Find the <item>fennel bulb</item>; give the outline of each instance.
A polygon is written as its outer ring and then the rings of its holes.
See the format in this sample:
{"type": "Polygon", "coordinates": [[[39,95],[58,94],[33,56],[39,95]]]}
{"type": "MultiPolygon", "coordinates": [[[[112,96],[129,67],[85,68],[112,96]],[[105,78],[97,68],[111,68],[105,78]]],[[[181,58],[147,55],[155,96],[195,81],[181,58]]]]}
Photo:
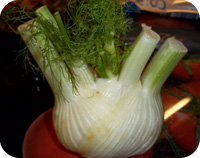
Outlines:
{"type": "MultiPolygon", "coordinates": [[[[45,5],[36,11],[37,18],[22,24],[18,29],[29,50],[36,61],[51,87],[55,97],[55,104],[53,112],[53,122],[56,134],[59,140],[66,148],[76,152],[87,158],[126,158],[130,156],[141,154],[148,150],[156,141],[161,131],[164,117],[162,103],[160,96],[160,90],[163,84],[174,68],[187,51],[183,44],[175,39],[171,38],[167,39],[154,56],[144,71],[144,68],[152,54],[160,38],[158,34],[151,29],[152,28],[142,23],[142,31],[132,45],[126,50],[125,57],[120,60],[120,57],[116,39],[117,29],[112,29],[108,31],[108,39],[99,44],[103,47],[93,46],[86,50],[96,48],[99,52],[95,55],[99,58],[85,58],[94,55],[89,53],[82,57],[85,52],[85,45],[79,44],[77,38],[83,35],[81,31],[90,31],[81,21],[78,26],[87,30],[80,29],[77,34],[76,30],[72,30],[72,35],[65,28],[58,13],[53,16],[45,5]],[[93,74],[91,65],[95,66],[96,63],[96,70],[93,74]],[[44,31],[46,30],[58,31],[51,36],[51,32],[44,31]],[[82,54],[77,54],[77,50],[82,50],[82,54]],[[55,39],[57,34],[62,39],[55,39]],[[67,51],[74,53],[71,57],[67,51]],[[116,66],[109,65],[109,62],[116,66]],[[72,45],[76,42],[76,46],[72,45]],[[78,59],[77,55],[81,55],[78,59]]],[[[97,37],[101,36],[96,32],[87,37],[89,41],[96,39],[99,45],[97,37]],[[93,39],[93,35],[98,35],[93,39]]],[[[75,23],[68,29],[76,28],[75,23]]],[[[85,42],[81,37],[80,41],[85,42]]],[[[79,9],[85,9],[83,6],[79,9]]]]}

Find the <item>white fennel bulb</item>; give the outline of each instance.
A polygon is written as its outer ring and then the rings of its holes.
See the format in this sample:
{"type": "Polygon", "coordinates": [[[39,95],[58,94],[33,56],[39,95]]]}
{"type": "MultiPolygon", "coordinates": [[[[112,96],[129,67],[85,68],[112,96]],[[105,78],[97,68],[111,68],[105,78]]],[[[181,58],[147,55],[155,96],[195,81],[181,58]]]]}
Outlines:
{"type": "MultiPolygon", "coordinates": [[[[47,26],[41,25],[40,21],[32,20],[18,27],[18,29],[21,35],[52,89],[55,97],[55,103],[53,113],[53,122],[56,134],[59,140],[62,144],[66,148],[76,152],[87,158],[126,158],[130,156],[142,154],[153,146],[161,131],[163,122],[164,113],[160,94],[160,90],[163,84],[174,68],[187,51],[183,44],[177,40],[172,38],[167,39],[150,61],[146,69],[144,69],[156,46],[160,39],[159,35],[152,30],[151,27],[142,24],[142,31],[134,42],[127,51],[129,55],[119,65],[119,73],[115,74],[109,69],[106,70],[107,77],[100,77],[94,74],[86,62],[82,58],[75,60],[69,72],[68,66],[64,60],[57,62],[58,57],[62,57],[53,41],[49,40],[43,29],[47,26]],[[74,91],[74,83],[69,78],[69,73],[74,73],[74,78],[76,81],[76,92],[74,91]]],[[[39,14],[38,18],[42,15],[51,22],[54,28],[58,28],[62,31],[57,19],[50,14],[45,6],[37,10],[39,14]]],[[[111,38],[105,43],[104,50],[99,53],[102,58],[106,57],[106,52],[110,52],[110,58],[116,50],[114,46],[113,32],[110,32],[111,38]]]]}
{"type": "Polygon", "coordinates": [[[88,158],[127,158],[128,156],[141,154],[150,148],[155,142],[161,131],[163,120],[163,109],[159,94],[155,95],[148,91],[142,88],[141,81],[128,87],[117,81],[117,78],[113,78],[106,81],[102,80],[98,80],[94,85],[89,86],[79,87],[79,95],[69,100],[69,103],[64,102],[60,104],[60,99],[56,100],[53,115],[54,126],[59,139],[65,147],[73,151],[75,151],[88,158]]]}

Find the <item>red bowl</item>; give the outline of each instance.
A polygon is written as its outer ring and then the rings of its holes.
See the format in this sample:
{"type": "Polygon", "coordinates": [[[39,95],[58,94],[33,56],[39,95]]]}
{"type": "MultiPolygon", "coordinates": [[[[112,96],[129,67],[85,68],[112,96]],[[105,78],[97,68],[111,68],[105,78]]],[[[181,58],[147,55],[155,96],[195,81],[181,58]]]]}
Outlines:
{"type": "MultiPolygon", "coordinates": [[[[53,126],[52,119],[52,114],[53,108],[51,108],[40,115],[32,124],[28,130],[25,136],[23,146],[23,154],[24,158],[83,158],[78,154],[68,150],[62,146],[58,140],[55,133],[53,126]]],[[[151,158],[153,154],[153,150],[151,149],[145,153],[141,155],[137,156],[133,156],[133,158],[151,158]]]]}
{"type": "Polygon", "coordinates": [[[52,118],[52,112],[53,108],[51,108],[40,115],[32,124],[28,130],[25,136],[23,146],[23,154],[24,158],[82,158],[81,156],[64,148],[59,142],[57,138],[53,127],[52,118]]]}

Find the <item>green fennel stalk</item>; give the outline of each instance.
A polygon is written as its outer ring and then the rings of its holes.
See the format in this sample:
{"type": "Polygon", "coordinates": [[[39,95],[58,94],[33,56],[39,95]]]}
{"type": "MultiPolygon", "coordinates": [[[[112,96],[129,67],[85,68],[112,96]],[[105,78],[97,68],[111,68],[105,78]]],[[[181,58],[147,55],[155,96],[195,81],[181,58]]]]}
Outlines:
{"type": "MultiPolygon", "coordinates": [[[[40,47],[45,63],[43,67],[48,64],[51,69],[51,64],[52,60],[59,65],[60,62],[64,64],[67,70],[67,74],[65,77],[71,80],[73,87],[77,88],[76,85],[78,79],[83,82],[80,78],[84,78],[84,82],[87,83],[88,81],[92,82],[95,78],[92,74],[92,68],[95,68],[98,76],[109,78],[118,75],[119,81],[126,85],[131,85],[137,83],[141,79],[142,84],[145,88],[150,89],[155,88],[159,90],[177,63],[183,56],[187,49],[178,41],[174,39],[168,39],[159,50],[154,58],[150,63],[146,71],[142,74],[144,68],[155,48],[160,38],[160,36],[150,29],[152,28],[142,24],[143,29],[137,38],[127,51],[129,55],[128,58],[123,61],[121,68],[120,67],[123,57],[120,57],[120,53],[115,43],[117,43],[114,38],[115,34],[110,29],[105,40],[103,38],[102,42],[95,45],[87,43],[89,41],[81,41],[88,39],[73,39],[74,37],[69,35],[71,33],[65,27],[60,15],[57,11],[53,16],[45,5],[36,11],[37,18],[33,24],[36,28],[31,37],[33,42],[37,34],[43,34],[44,48],[41,47],[39,42],[38,48],[40,47]],[[51,55],[51,48],[58,54],[51,59],[47,56],[51,55]],[[84,65],[85,73],[80,73],[76,68],[81,66],[84,65]],[[96,47],[94,51],[96,56],[91,55],[89,49],[92,47],[96,47]],[[85,43],[90,48],[85,47],[85,43]]],[[[81,35],[82,27],[77,30],[70,30],[74,33],[74,31],[79,31],[78,34],[81,35]]],[[[55,78],[54,71],[51,71],[53,77],[55,78]]],[[[24,32],[19,29],[22,35],[24,32]]],[[[96,34],[90,34],[90,36],[94,36],[96,34]]],[[[54,79],[59,83],[59,79],[54,79]]],[[[66,70],[59,69],[62,72],[66,70]]],[[[83,9],[82,7],[78,9],[83,9]]],[[[75,33],[75,37],[77,37],[75,33]]]]}

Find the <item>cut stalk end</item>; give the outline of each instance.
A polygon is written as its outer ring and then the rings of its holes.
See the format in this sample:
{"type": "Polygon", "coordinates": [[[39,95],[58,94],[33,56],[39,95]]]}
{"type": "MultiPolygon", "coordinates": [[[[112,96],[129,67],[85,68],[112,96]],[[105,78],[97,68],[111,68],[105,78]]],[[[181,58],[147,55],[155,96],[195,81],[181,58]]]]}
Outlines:
{"type": "Polygon", "coordinates": [[[160,90],[162,86],[173,70],[178,63],[187,52],[188,51],[186,47],[179,41],[175,39],[171,38],[168,38],[160,48],[156,54],[154,56],[147,67],[147,68],[142,76],[142,84],[145,89],[152,91],[160,92],[160,90]]]}
{"type": "Polygon", "coordinates": [[[154,50],[157,44],[161,37],[148,26],[144,24],[142,24],[142,30],[141,32],[128,51],[130,51],[130,54],[127,59],[125,59],[124,63],[123,63],[121,72],[118,80],[124,84],[129,85],[137,83],[139,80],[142,72],[146,64],[154,50]]]}
{"type": "Polygon", "coordinates": [[[46,20],[50,22],[51,22],[52,25],[56,28],[58,28],[56,21],[53,16],[52,14],[46,5],[45,5],[41,7],[36,10],[35,12],[38,18],[42,18],[41,17],[46,20]]]}
{"type": "Polygon", "coordinates": [[[173,51],[174,50],[176,52],[183,53],[183,54],[187,53],[188,49],[182,44],[184,43],[182,43],[176,39],[172,38],[169,38],[168,41],[169,45],[173,51]]]}
{"type": "Polygon", "coordinates": [[[153,40],[157,41],[160,40],[160,36],[154,31],[150,28],[152,27],[145,25],[147,24],[143,24],[141,25],[143,30],[144,30],[144,33],[145,37],[150,39],[153,40]]]}

